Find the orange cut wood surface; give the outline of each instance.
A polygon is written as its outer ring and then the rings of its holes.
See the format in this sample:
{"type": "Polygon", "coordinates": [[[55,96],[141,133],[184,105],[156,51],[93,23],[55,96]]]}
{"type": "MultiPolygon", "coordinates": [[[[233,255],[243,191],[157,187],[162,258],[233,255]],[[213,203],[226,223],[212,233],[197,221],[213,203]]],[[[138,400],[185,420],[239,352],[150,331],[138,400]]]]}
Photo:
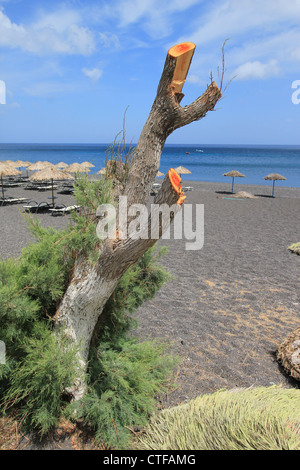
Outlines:
{"type": "Polygon", "coordinates": [[[168,54],[172,57],[177,59],[172,81],[171,86],[174,86],[174,93],[181,93],[181,91],[185,82],[186,78],[195,49],[195,44],[190,42],[187,42],[176,45],[169,49],[168,54]]]}

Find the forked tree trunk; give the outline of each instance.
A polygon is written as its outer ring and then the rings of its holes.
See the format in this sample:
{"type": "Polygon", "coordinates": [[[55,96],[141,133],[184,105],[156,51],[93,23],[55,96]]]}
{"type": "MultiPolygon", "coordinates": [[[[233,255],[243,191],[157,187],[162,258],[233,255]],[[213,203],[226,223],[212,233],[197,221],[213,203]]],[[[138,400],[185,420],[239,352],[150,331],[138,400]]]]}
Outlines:
{"type": "MultiPolygon", "coordinates": [[[[133,156],[124,193],[127,198],[127,207],[137,203],[147,205],[151,188],[160,165],[160,156],[167,137],[176,129],[188,124],[205,116],[208,111],[212,110],[221,96],[221,92],[213,81],[203,94],[189,106],[181,107],[180,103],[184,95],[181,91],[187,75],[195,47],[193,43],[184,43],[173,47],[169,50],[154,102],[148,118],[142,132],[133,156]]],[[[117,236],[119,232],[117,227],[115,240],[106,240],[102,245],[97,262],[91,267],[86,259],[81,259],[77,261],[73,277],[56,314],[56,329],[62,331],[81,347],[80,358],[80,368],[77,381],[70,392],[75,400],[80,399],[85,391],[84,375],[86,370],[90,344],[94,329],[108,299],[116,288],[118,282],[127,269],[138,261],[141,256],[157,241],[150,236],[137,239],[133,235],[123,239],[117,236]]],[[[179,184],[181,180],[174,170],[169,170],[153,203],[160,204],[174,205],[175,211],[179,210],[184,198],[179,184]]],[[[169,220],[159,227],[160,236],[168,227],[174,215],[169,220]]],[[[142,230],[150,234],[151,230],[151,219],[142,230]]]]}

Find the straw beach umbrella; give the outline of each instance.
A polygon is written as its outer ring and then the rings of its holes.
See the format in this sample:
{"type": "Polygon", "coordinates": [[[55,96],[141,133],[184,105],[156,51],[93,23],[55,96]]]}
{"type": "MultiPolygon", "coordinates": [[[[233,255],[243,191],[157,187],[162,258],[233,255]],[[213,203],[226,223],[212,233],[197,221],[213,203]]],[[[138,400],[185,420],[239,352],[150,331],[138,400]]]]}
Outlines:
{"type": "Polygon", "coordinates": [[[73,163],[65,168],[65,172],[66,171],[70,173],[78,173],[88,172],[90,171],[89,168],[88,168],[82,164],[77,163],[73,163]]]}
{"type": "Polygon", "coordinates": [[[32,171],[39,171],[44,169],[50,166],[54,166],[49,163],[50,162],[45,162],[39,161],[32,164],[27,167],[27,170],[32,171]]]}
{"type": "Polygon", "coordinates": [[[274,197],[274,195],[275,181],[282,180],[286,180],[286,178],[279,174],[273,173],[268,175],[263,178],[265,180],[269,180],[273,181],[272,193],[272,197],[274,197]]]}
{"type": "Polygon", "coordinates": [[[238,171],[234,170],[231,171],[224,174],[222,175],[225,176],[232,177],[232,195],[234,191],[233,187],[234,189],[234,178],[237,177],[245,177],[245,175],[244,175],[238,171]]]}
{"type": "Polygon", "coordinates": [[[25,162],[20,160],[17,160],[17,161],[13,163],[13,166],[16,168],[25,168],[29,166],[30,164],[29,162],[25,162]]]}
{"type": "Polygon", "coordinates": [[[43,181],[47,180],[51,181],[52,191],[52,204],[54,208],[54,199],[55,201],[54,193],[54,189],[53,184],[54,180],[61,180],[74,179],[74,177],[70,174],[65,171],[59,169],[55,166],[49,166],[37,172],[30,176],[30,179],[34,181],[43,181]]]}
{"type": "Polygon", "coordinates": [[[1,180],[2,192],[2,196],[3,200],[5,198],[4,191],[3,176],[11,176],[20,175],[21,173],[22,172],[18,170],[12,166],[6,164],[0,163],[0,172],[1,180]]]}
{"type": "Polygon", "coordinates": [[[157,173],[157,177],[161,177],[164,176],[164,173],[163,173],[159,171],[157,173]]]}
{"type": "Polygon", "coordinates": [[[82,165],[82,166],[86,168],[91,168],[96,166],[91,163],[86,161],[80,164],[82,165]]]}
{"type": "Polygon", "coordinates": [[[69,166],[67,165],[69,164],[62,162],[60,162],[54,166],[58,167],[56,168],[64,169],[69,166]]]}
{"type": "Polygon", "coordinates": [[[192,172],[186,168],[182,166],[178,166],[180,167],[175,168],[175,170],[179,175],[181,179],[181,174],[191,174],[192,172]]]}
{"type": "Polygon", "coordinates": [[[105,168],[100,169],[97,173],[98,174],[105,175],[106,171],[105,168]]]}

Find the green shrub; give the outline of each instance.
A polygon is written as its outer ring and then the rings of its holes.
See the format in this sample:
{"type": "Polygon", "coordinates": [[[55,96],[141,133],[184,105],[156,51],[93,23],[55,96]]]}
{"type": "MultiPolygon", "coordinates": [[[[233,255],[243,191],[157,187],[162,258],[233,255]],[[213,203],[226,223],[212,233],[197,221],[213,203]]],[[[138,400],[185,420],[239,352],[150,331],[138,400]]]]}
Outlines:
{"type": "Polygon", "coordinates": [[[187,404],[165,410],[153,417],[148,427],[137,443],[137,449],[174,450],[300,450],[300,394],[299,390],[276,387],[258,387],[239,391],[220,391],[213,394],[200,396],[187,404]]]}
{"type": "Polygon", "coordinates": [[[89,391],[81,401],[71,405],[68,410],[70,418],[76,409],[76,418],[80,417],[94,429],[96,439],[107,447],[118,449],[128,448],[132,435],[130,430],[138,426],[144,426],[151,415],[155,410],[155,394],[163,391],[170,371],[176,362],[174,358],[167,354],[167,345],[156,342],[149,342],[139,343],[133,339],[123,339],[119,344],[118,349],[112,348],[111,343],[104,343],[93,350],[91,358],[89,391]]]}
{"type": "Polygon", "coordinates": [[[17,414],[20,420],[25,426],[38,431],[42,437],[47,432],[57,423],[66,404],[63,398],[63,393],[67,387],[71,386],[76,376],[76,349],[70,345],[68,341],[61,338],[58,340],[54,334],[46,327],[39,325],[35,338],[29,338],[24,346],[24,357],[12,372],[10,380],[10,385],[5,394],[3,400],[3,411],[5,412],[12,406],[17,409],[17,414]]]}
{"type": "MultiPolygon", "coordinates": [[[[35,218],[27,217],[29,228],[36,241],[25,248],[18,259],[8,259],[0,262],[0,339],[6,344],[6,364],[0,365],[0,403],[3,411],[15,410],[22,425],[43,435],[51,429],[62,415],[73,416],[73,406],[67,402],[64,392],[72,384],[76,374],[76,350],[66,342],[57,339],[53,331],[53,320],[57,307],[69,283],[77,255],[86,256],[92,265],[101,242],[96,235],[96,223],[95,210],[99,204],[110,202],[110,183],[101,182],[89,183],[83,177],[78,179],[75,190],[77,202],[85,208],[81,213],[73,215],[72,223],[64,230],[46,229],[35,218]]],[[[87,395],[77,405],[77,417],[81,416],[85,423],[94,426],[98,439],[108,445],[126,447],[130,433],[127,428],[133,425],[144,423],[155,408],[154,394],[162,388],[173,362],[165,352],[165,346],[148,342],[140,344],[128,336],[129,329],[135,324],[133,313],[142,303],[151,298],[169,277],[167,273],[157,262],[166,250],[152,248],[133,266],[125,273],[105,307],[94,335],[89,362],[87,395]]]]}

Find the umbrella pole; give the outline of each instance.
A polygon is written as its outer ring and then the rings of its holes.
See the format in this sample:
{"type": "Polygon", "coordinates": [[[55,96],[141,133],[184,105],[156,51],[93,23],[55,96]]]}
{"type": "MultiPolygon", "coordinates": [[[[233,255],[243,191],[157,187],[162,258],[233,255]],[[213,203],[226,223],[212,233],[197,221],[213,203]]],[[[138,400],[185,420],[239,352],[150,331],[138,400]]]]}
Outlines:
{"type": "Polygon", "coordinates": [[[233,187],[234,189],[234,177],[232,177],[232,195],[234,191],[233,187]]]}
{"type": "Polygon", "coordinates": [[[2,189],[2,193],[3,201],[5,197],[4,196],[4,191],[3,180],[3,176],[1,173],[1,181],[2,189]]]}
{"type": "Polygon", "coordinates": [[[53,181],[53,177],[51,181],[52,181],[52,206],[54,209],[54,190],[53,181]]]}
{"type": "Polygon", "coordinates": [[[274,192],[275,180],[273,180],[273,184],[272,193],[272,197],[274,197],[274,192]]]}

